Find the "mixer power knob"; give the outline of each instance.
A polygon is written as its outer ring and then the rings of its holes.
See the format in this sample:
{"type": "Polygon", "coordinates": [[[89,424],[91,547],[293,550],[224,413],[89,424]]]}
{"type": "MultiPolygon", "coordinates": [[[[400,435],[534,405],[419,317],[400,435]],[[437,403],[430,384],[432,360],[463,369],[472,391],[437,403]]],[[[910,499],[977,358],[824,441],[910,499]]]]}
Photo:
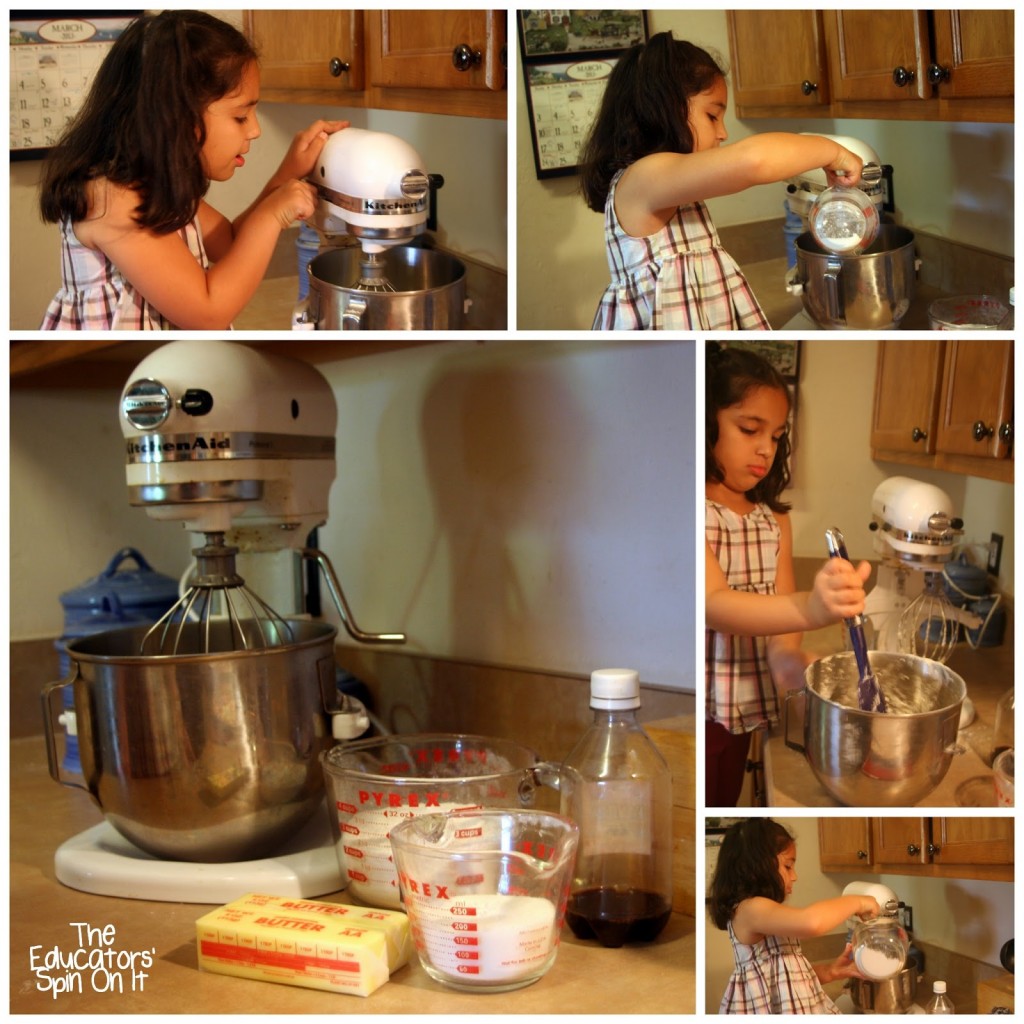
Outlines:
{"type": "Polygon", "coordinates": [[[916,78],[916,73],[913,69],[909,69],[902,66],[897,66],[893,71],[893,82],[898,87],[905,87],[911,84],[916,78]]]}
{"type": "Polygon", "coordinates": [[[474,50],[468,45],[464,43],[456,46],[452,53],[452,62],[454,67],[460,72],[466,72],[482,63],[482,52],[479,50],[474,50]]]}

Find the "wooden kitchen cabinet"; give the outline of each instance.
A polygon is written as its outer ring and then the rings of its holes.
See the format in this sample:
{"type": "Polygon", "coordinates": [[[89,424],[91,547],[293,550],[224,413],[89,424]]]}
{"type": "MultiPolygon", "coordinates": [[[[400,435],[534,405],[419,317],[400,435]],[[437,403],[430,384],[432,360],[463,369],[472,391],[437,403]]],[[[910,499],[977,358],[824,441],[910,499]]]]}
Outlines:
{"type": "Polygon", "coordinates": [[[503,119],[507,117],[506,56],[506,11],[461,10],[355,10],[245,11],[245,28],[262,52],[261,99],[266,102],[302,103],[503,119]]]}
{"type": "Polygon", "coordinates": [[[1001,881],[1013,881],[1014,826],[1012,817],[896,817],[818,819],[820,868],[827,872],[863,872],[1001,881]]]}
{"type": "Polygon", "coordinates": [[[873,414],[870,442],[873,459],[966,474],[1004,482],[1013,482],[1013,341],[1007,340],[935,339],[919,340],[882,340],[878,344],[873,414]]]}
{"type": "Polygon", "coordinates": [[[771,108],[774,117],[819,115],[829,110],[830,94],[821,12],[804,10],[771,10],[748,9],[726,11],[730,47],[733,57],[730,80],[736,117],[759,116],[753,111],[771,108]]]}
{"type": "Polygon", "coordinates": [[[1013,386],[1013,342],[1009,340],[954,340],[946,343],[942,395],[936,441],[937,452],[1005,460],[1012,452],[1013,419],[1012,394],[1013,386]]]}
{"type": "Polygon", "coordinates": [[[244,29],[260,55],[261,97],[286,92],[291,103],[318,102],[313,97],[331,96],[334,102],[344,103],[365,89],[365,41],[364,16],[362,10],[291,11],[252,10],[244,12],[244,29]]]}
{"type": "Polygon", "coordinates": [[[742,11],[729,13],[731,72],[738,118],[812,117],[999,122],[1013,122],[1014,72],[1013,10],[918,11],[902,9],[791,11],[742,11]]]}
{"type": "Polygon", "coordinates": [[[820,862],[823,869],[842,870],[857,870],[873,862],[871,824],[870,818],[819,818],[818,825],[820,862]]]}
{"type": "Polygon", "coordinates": [[[425,19],[423,12],[412,10],[384,10],[370,20],[370,38],[373,49],[373,84],[387,88],[499,90],[505,89],[505,12],[457,9],[432,11],[425,19]]]}
{"type": "Polygon", "coordinates": [[[836,10],[825,12],[824,25],[831,89],[835,101],[878,101],[883,102],[929,98],[932,91],[925,72],[930,57],[927,15],[922,11],[886,9],[882,10],[836,10]]]}

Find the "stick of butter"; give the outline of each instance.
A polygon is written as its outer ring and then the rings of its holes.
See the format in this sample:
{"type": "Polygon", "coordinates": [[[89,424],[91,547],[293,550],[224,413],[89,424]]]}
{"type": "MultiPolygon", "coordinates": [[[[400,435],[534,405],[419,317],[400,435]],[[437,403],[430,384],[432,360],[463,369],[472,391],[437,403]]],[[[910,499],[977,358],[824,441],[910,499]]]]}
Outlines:
{"type": "Polygon", "coordinates": [[[205,915],[196,922],[199,968],[216,973],[357,995],[366,997],[389,980],[387,941],[384,932],[356,926],[343,920],[333,921],[306,914],[241,908],[230,903],[205,915]]]}
{"type": "Polygon", "coordinates": [[[409,919],[403,912],[318,901],[294,897],[279,897],[256,893],[250,893],[229,904],[232,908],[269,911],[291,914],[309,915],[316,919],[347,922],[356,926],[383,932],[387,940],[388,964],[391,973],[408,963],[413,953],[413,946],[409,919]]]}

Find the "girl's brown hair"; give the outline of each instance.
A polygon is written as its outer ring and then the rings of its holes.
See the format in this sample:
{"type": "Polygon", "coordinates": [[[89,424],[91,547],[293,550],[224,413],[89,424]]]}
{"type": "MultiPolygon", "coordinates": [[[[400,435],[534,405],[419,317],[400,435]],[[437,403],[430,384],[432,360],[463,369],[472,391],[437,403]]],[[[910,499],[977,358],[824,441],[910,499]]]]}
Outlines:
{"type": "Polygon", "coordinates": [[[238,29],[203,12],[173,10],[137,18],[117,39],[101,65],[83,107],[51,151],[45,165],[40,198],[41,215],[46,222],[81,221],[88,213],[86,185],[99,176],[139,192],[136,223],[160,234],[178,230],[193,219],[209,186],[199,157],[205,140],[204,113],[209,104],[239,88],[245,68],[258,61],[254,48],[238,29]]]}
{"type": "Polygon", "coordinates": [[[708,906],[712,921],[720,930],[726,928],[740,902],[751,897],[765,897],[780,903],[785,899],[785,886],[779,871],[778,856],[794,843],[794,838],[785,827],[769,818],[752,818],[733,824],[726,833],[721,844],[712,881],[708,906]]]}

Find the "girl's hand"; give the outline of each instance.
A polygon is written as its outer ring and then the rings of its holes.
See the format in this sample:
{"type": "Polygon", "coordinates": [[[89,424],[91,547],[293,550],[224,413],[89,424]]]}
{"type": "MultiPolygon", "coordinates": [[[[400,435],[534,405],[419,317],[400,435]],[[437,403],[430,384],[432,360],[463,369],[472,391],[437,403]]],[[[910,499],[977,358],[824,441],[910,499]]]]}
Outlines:
{"type": "Polygon", "coordinates": [[[877,901],[872,897],[864,895],[862,909],[857,912],[857,916],[862,920],[870,920],[879,916],[881,909],[877,901]]]}
{"type": "Polygon", "coordinates": [[[816,575],[808,607],[809,615],[818,627],[827,625],[840,619],[850,618],[863,613],[865,599],[864,583],[870,575],[871,569],[869,562],[863,561],[855,568],[850,562],[840,558],[830,558],[816,575]]]}
{"type": "Polygon", "coordinates": [[[282,231],[287,229],[293,222],[306,220],[312,216],[316,209],[317,197],[316,189],[307,182],[293,178],[276,188],[262,199],[259,204],[260,208],[274,217],[282,231]]]}
{"type": "Polygon", "coordinates": [[[849,978],[867,980],[857,967],[852,958],[852,945],[847,943],[842,954],[829,964],[822,966],[823,970],[816,970],[822,983],[849,978]]]}
{"type": "Polygon", "coordinates": [[[306,129],[296,134],[275,176],[275,180],[296,179],[304,179],[313,169],[329,135],[350,126],[350,121],[339,121],[318,120],[306,129]]]}
{"type": "Polygon", "coordinates": [[[823,168],[825,172],[827,181],[830,186],[840,185],[853,186],[860,180],[863,164],[863,160],[851,151],[837,144],[837,157],[823,168]]]}

